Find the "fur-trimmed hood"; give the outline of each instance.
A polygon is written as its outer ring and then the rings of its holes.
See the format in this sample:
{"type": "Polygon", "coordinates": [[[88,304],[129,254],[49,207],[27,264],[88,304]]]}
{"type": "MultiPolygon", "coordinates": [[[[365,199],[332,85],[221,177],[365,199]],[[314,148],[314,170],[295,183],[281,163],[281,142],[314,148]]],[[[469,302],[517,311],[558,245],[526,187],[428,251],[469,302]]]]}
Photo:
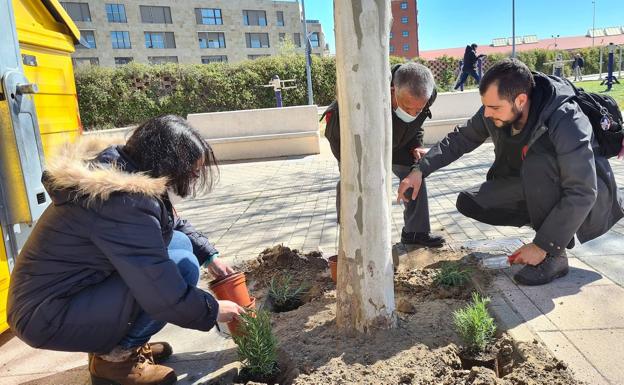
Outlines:
{"type": "Polygon", "coordinates": [[[160,197],[166,192],[167,178],[154,178],[140,172],[132,160],[123,153],[124,138],[120,136],[114,137],[99,135],[81,137],[77,142],[65,145],[57,155],[52,157],[47,163],[43,178],[44,185],[54,204],[62,204],[72,199],[85,198],[89,201],[100,200],[107,200],[112,193],[121,192],[144,195],[150,197],[160,197]]]}

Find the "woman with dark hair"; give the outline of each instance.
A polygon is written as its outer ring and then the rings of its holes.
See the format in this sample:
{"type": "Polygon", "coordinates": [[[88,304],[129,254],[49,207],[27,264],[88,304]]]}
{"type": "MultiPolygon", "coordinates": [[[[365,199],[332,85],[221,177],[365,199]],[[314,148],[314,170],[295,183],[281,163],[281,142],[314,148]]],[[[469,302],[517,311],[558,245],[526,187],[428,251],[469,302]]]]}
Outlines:
{"type": "Polygon", "coordinates": [[[172,384],[177,380],[173,369],[157,364],[173,354],[171,346],[164,342],[148,343],[149,339],[169,322],[190,329],[209,331],[217,321],[227,322],[245,310],[231,301],[219,301],[196,287],[201,264],[218,277],[234,272],[229,266],[219,259],[217,251],[204,235],[176,215],[170,198],[175,195],[185,197],[211,187],[216,178],[216,161],[210,147],[184,119],[170,115],[152,119],[139,126],[124,145],[109,146],[100,138],[83,141],[67,148],[62,155],[49,163],[43,177],[44,185],[53,202],[45,211],[19,255],[11,277],[8,305],[8,322],[16,335],[34,348],[88,352],[92,383],[97,385],[172,384]]]}

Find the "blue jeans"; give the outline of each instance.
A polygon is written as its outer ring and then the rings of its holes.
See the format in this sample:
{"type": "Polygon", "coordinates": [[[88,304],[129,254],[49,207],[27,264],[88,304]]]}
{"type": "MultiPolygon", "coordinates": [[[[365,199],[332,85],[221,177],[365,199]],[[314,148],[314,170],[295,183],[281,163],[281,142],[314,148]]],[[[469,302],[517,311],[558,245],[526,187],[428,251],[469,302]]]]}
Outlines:
{"type": "Polygon", "coordinates": [[[473,69],[472,69],[467,72],[465,71],[461,72],[461,76],[454,88],[456,90],[464,84],[468,77],[468,76],[472,76],[475,80],[478,85],[480,81],[480,77],[478,73],[473,69]]]}
{"type": "MultiPolygon", "coordinates": [[[[189,285],[196,286],[199,279],[200,270],[198,260],[194,254],[190,239],[184,233],[174,230],[172,239],[168,247],[169,258],[175,262],[181,275],[189,285]]],[[[166,322],[153,320],[148,314],[141,310],[134,322],[131,328],[118,344],[125,348],[133,348],[146,344],[152,336],[162,329],[166,324],[166,322]]]]}

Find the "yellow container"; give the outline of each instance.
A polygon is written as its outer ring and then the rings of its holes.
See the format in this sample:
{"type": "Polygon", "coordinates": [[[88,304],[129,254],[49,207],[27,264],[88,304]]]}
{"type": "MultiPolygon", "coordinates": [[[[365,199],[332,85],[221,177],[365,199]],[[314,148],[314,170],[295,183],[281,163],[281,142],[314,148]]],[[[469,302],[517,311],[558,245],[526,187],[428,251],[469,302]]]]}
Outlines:
{"type": "MultiPolygon", "coordinates": [[[[38,85],[39,90],[34,99],[44,155],[49,156],[62,144],[76,139],[81,133],[81,128],[71,55],[80,39],[80,32],[57,0],[13,0],[12,2],[24,74],[29,81],[38,85]]],[[[3,242],[4,238],[0,230],[0,303],[0,333],[9,328],[6,321],[6,305],[10,275],[7,253],[3,242]]],[[[5,30],[8,26],[0,26],[0,33],[11,33],[5,30]]]]}

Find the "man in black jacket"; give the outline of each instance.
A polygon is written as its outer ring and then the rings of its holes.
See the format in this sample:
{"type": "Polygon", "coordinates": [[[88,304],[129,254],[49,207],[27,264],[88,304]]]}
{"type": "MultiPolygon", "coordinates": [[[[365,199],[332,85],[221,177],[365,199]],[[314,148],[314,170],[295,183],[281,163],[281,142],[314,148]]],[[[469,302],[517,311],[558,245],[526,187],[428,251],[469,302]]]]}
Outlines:
{"type": "Polygon", "coordinates": [[[472,76],[475,80],[478,85],[480,81],[480,77],[476,70],[477,61],[486,55],[476,55],[477,44],[473,44],[466,46],[464,55],[463,60],[462,72],[459,79],[454,88],[456,90],[460,88],[465,82],[468,78],[468,76],[472,76]]]}
{"type": "Polygon", "coordinates": [[[532,242],[523,246],[514,253],[514,263],[526,264],[513,278],[519,283],[526,285],[542,285],[567,274],[569,266],[564,249],[573,247],[575,233],[580,242],[586,242],[607,232],[624,214],[622,203],[609,162],[593,150],[598,146],[594,139],[591,124],[575,101],[573,88],[561,79],[531,72],[523,63],[515,59],[505,59],[492,67],[485,75],[480,86],[483,107],[470,119],[432,148],[401,183],[397,200],[405,199],[402,194],[411,188],[417,193],[423,178],[478,147],[489,137],[494,144],[495,160],[484,183],[459,194],[456,207],[464,215],[492,225],[524,226],[529,225],[537,232],[532,242]]]}
{"type": "MultiPolygon", "coordinates": [[[[401,179],[408,175],[414,162],[421,158],[427,152],[423,147],[423,130],[422,126],[426,118],[431,116],[430,107],[436,98],[435,83],[431,71],[423,65],[415,63],[406,63],[392,67],[391,97],[392,103],[392,171],[401,179]]],[[[426,187],[424,185],[417,197],[405,204],[404,213],[405,226],[402,231],[401,242],[405,244],[411,244],[432,247],[441,247],[445,240],[439,235],[431,235],[426,187]]],[[[340,127],[337,101],[334,101],[328,108],[324,115],[327,123],[325,134],[330,144],[332,152],[340,163],[340,127]]],[[[340,215],[340,182],[337,184],[336,204],[338,215],[340,215]]]]}

